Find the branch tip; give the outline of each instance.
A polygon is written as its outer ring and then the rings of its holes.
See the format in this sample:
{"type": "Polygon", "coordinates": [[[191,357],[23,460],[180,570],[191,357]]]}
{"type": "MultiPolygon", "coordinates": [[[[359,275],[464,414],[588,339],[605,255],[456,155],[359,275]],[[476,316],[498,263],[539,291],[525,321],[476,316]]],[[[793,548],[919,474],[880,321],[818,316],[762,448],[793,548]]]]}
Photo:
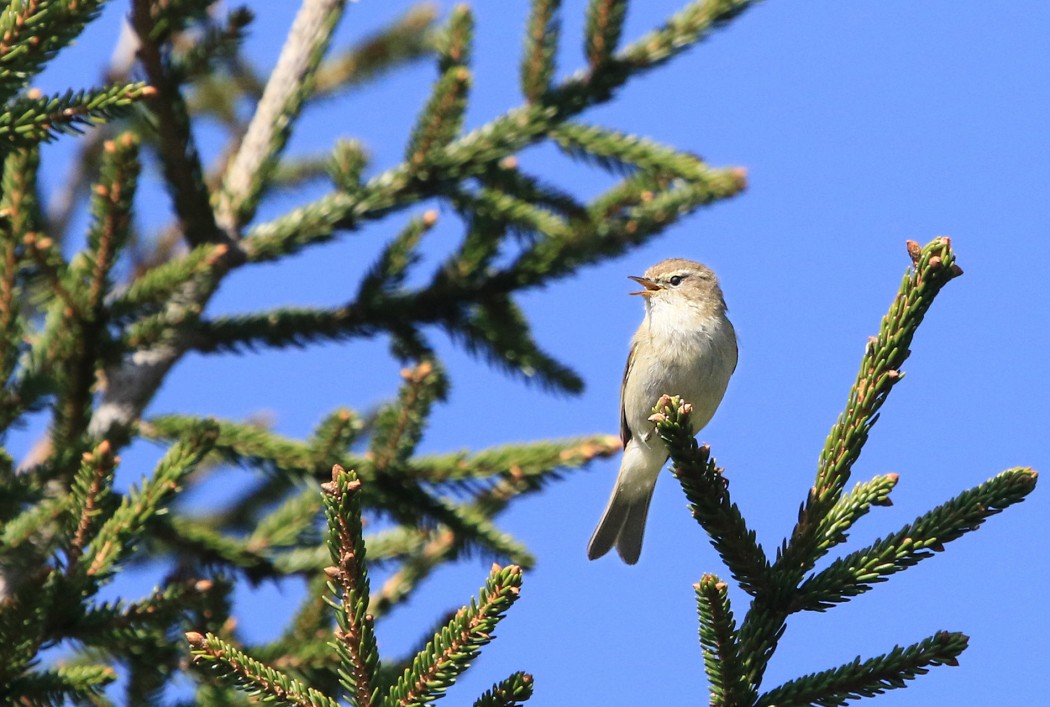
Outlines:
{"type": "Polygon", "coordinates": [[[913,263],[916,265],[920,262],[922,248],[918,242],[913,240],[906,240],[906,246],[907,252],[913,263]]]}

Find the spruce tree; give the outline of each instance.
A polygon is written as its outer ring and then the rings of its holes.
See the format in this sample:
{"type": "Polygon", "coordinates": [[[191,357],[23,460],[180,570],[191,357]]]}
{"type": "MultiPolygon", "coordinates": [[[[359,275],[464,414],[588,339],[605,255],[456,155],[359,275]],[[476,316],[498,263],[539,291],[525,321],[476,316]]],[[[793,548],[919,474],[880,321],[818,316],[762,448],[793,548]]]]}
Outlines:
{"type": "MultiPolygon", "coordinates": [[[[450,379],[432,341],[437,331],[498,369],[561,393],[579,392],[582,378],[536,342],[519,302],[523,294],[637,247],[704,206],[738,195],[747,186],[744,169],[712,167],[694,155],[586,118],[586,113],[734,20],[753,3],[743,0],[694,0],[637,38],[624,37],[626,0],[589,0],[580,66],[555,67],[562,9],[556,0],[531,0],[518,67],[521,104],[465,130],[473,70],[474,15],[460,4],[441,17],[424,4],[349,47],[330,46],[346,0],[303,0],[273,72],[260,76],[244,57],[253,14],[202,0],[129,0],[130,41],[114,59],[108,85],[47,96],[32,88],[34,77],[96,18],[103,3],[78,0],[17,0],[0,9],[0,89],[3,93],[0,330],[4,432],[42,413],[48,421],[45,439],[23,460],[3,453],[0,513],[0,695],[6,704],[156,704],[174,681],[187,675],[195,687],[182,704],[243,704],[255,699],[293,705],[423,705],[442,697],[482,650],[520,594],[534,555],[498,524],[505,509],[596,460],[617,455],[620,443],[607,435],[534,441],[439,455],[418,450],[429,416],[446,398],[450,379]],[[389,400],[374,410],[340,407],[327,414],[304,440],[282,436],[259,422],[156,413],[150,404],[174,367],[191,353],[223,355],[383,336],[403,371],[389,400]],[[208,306],[225,277],[370,228],[380,220],[399,227],[339,307],[274,307],[235,316],[209,314],[208,306]],[[286,150],[303,110],[417,60],[436,64],[436,76],[397,164],[370,164],[368,147],[348,136],[320,158],[286,150]],[[478,557],[495,560],[478,593],[457,612],[419,629],[420,647],[409,655],[380,655],[381,622],[441,566],[478,557]],[[249,645],[229,617],[236,584],[301,580],[307,596],[273,641],[249,645]],[[610,188],[588,200],[523,169],[519,154],[543,144],[616,177],[610,188]],[[84,131],[66,202],[49,211],[41,205],[40,144],[84,131]],[[98,595],[122,570],[147,558],[169,569],[150,595],[106,601],[98,595]],[[183,500],[233,466],[256,472],[256,482],[201,515],[183,500]],[[140,439],[165,445],[163,459],[127,492],[113,485],[123,451],[140,439]],[[434,202],[456,215],[464,235],[433,268],[420,255],[438,218],[434,202]],[[271,218],[259,208],[296,183],[325,181],[325,193],[271,218]],[[158,178],[171,202],[172,222],[144,220],[139,183],[158,178]],[[214,155],[198,147],[198,132],[207,121],[220,126],[226,144],[214,155]],[[84,233],[74,233],[72,214],[86,201],[91,214],[84,233]]],[[[772,687],[762,678],[792,613],[830,610],[932,555],[1032,491],[1037,476],[1028,468],[1014,468],[936,507],[891,535],[816,568],[867,512],[887,504],[898,477],[884,474],[849,487],[851,471],[888,395],[900,381],[913,336],[941,288],[962,273],[948,238],[908,244],[910,263],[822,453],[815,482],[803,495],[795,529],[772,554],[759,545],[712,455],[689,434],[690,403],[669,391],[652,412],[691,510],[751,605],[731,608],[727,583],[714,574],[702,575],[695,588],[711,705],[837,705],[902,686],[935,665],[954,664],[968,638],[950,631],[772,687]]],[[[532,695],[532,675],[497,675],[474,705],[519,705],[532,695]]]]}

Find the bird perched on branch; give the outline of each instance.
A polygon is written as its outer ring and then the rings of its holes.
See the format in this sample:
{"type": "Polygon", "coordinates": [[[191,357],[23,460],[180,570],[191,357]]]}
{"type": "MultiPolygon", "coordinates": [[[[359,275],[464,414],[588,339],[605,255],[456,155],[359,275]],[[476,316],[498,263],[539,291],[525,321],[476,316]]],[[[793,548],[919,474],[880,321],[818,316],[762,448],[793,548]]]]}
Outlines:
{"type": "Polygon", "coordinates": [[[677,395],[693,406],[690,418],[694,435],[708,423],[720,403],[737,362],[737,340],[717,277],[708,267],[687,259],[666,259],[648,269],[642,277],[630,276],[645,289],[630,293],[645,298],[645,316],[632,340],[621,389],[621,437],[624,447],[623,458],[610,499],[588,546],[588,557],[593,560],[606,554],[614,545],[623,561],[633,565],[639,559],[648,510],[658,476],[668,457],[668,451],[649,418],[658,399],[665,394],[677,395]]]}

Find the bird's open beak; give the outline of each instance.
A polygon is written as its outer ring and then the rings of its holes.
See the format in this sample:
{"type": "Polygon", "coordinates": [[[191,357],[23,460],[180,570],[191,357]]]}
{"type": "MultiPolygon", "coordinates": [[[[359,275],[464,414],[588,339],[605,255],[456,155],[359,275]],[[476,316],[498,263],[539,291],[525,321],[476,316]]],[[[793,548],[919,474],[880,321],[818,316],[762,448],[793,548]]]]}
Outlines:
{"type": "Polygon", "coordinates": [[[651,296],[656,292],[662,289],[662,287],[652,280],[644,277],[634,276],[627,276],[632,280],[643,286],[645,290],[628,293],[632,295],[651,296]]]}

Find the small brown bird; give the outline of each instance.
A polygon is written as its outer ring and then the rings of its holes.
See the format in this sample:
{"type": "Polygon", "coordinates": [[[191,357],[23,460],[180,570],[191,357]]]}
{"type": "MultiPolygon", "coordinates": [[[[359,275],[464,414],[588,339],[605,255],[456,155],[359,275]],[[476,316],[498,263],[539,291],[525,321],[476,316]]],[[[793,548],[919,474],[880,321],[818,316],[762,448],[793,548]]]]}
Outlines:
{"type": "Polygon", "coordinates": [[[621,389],[621,438],[625,449],[616,482],[606,508],[588,546],[588,557],[593,560],[606,554],[614,545],[623,561],[633,565],[639,560],[648,510],[659,473],[668,457],[668,451],[649,419],[655,404],[663,394],[677,395],[692,405],[691,421],[694,435],[709,422],[721,401],[737,362],[738,352],[734,328],[726,315],[727,309],[717,277],[708,267],[687,259],[667,259],[649,268],[642,277],[630,276],[645,289],[631,293],[644,297],[646,314],[632,340],[621,389]]]}

